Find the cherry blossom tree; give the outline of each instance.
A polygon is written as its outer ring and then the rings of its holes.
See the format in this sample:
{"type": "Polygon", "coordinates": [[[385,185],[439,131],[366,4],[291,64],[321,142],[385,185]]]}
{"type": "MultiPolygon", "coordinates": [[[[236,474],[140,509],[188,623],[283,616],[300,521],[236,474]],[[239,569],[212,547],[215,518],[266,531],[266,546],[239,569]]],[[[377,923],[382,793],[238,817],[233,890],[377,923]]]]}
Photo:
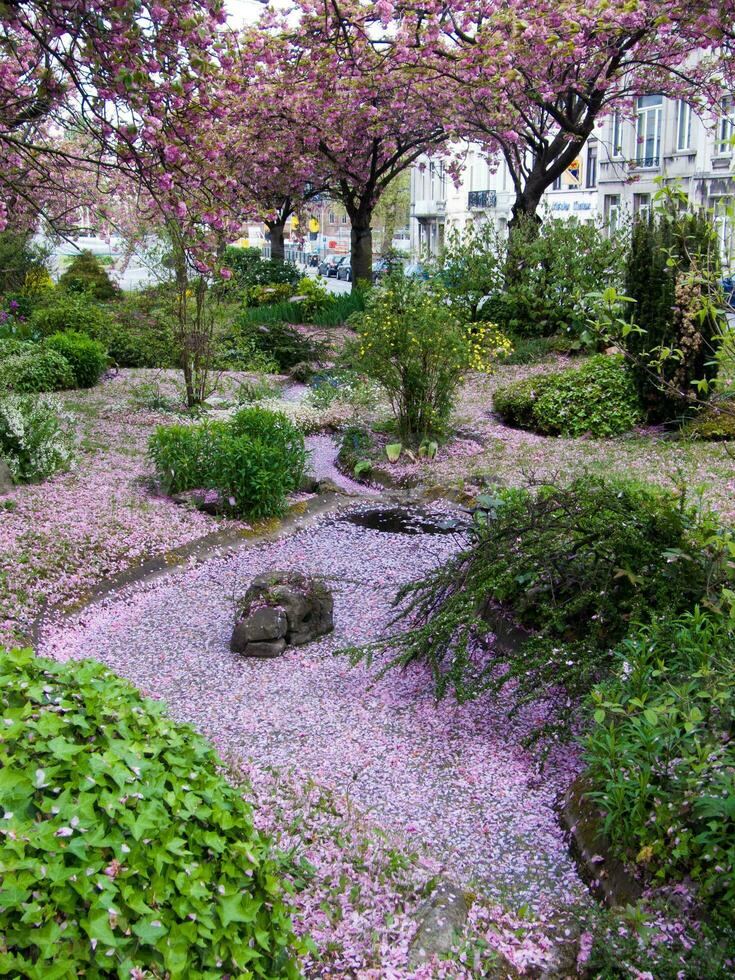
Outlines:
{"type": "Polygon", "coordinates": [[[391,45],[379,42],[384,26],[379,5],[365,5],[356,0],[334,3],[329,0],[298,0],[287,16],[269,8],[258,25],[257,44],[248,47],[241,75],[250,79],[255,71],[262,100],[283,131],[298,133],[302,158],[320,161],[317,168],[326,176],[332,195],[344,205],[351,222],[351,259],[354,282],[370,280],[372,260],[372,220],[375,207],[391,181],[425,152],[440,152],[448,131],[433,109],[425,74],[408,70],[391,45]]]}
{"type": "Polygon", "coordinates": [[[394,21],[395,46],[411,72],[422,66],[427,73],[445,82],[436,111],[446,107],[453,118],[460,117],[465,136],[483,141],[492,153],[503,153],[516,191],[512,217],[534,216],[544,191],[570,166],[601,119],[612,110],[631,111],[637,96],[656,93],[682,99],[704,108],[717,106],[723,94],[723,82],[732,81],[731,45],[722,42],[728,29],[731,33],[735,4],[729,0],[714,6],[654,0],[536,0],[530,7],[524,0],[432,0],[393,4],[386,0],[381,5],[394,21]]]}

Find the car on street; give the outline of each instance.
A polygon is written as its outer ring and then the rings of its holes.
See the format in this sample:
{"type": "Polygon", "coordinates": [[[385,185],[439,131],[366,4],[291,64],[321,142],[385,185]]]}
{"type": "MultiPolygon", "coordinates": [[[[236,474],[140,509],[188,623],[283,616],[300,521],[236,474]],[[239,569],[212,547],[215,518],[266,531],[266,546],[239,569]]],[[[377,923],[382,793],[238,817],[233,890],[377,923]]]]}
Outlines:
{"type": "Polygon", "coordinates": [[[326,256],[319,264],[318,269],[319,275],[329,278],[337,276],[337,271],[340,266],[349,257],[342,255],[331,254],[326,256]]]}
{"type": "Polygon", "coordinates": [[[336,277],[339,280],[343,280],[348,282],[352,282],[352,275],[351,262],[349,257],[345,256],[343,261],[337,266],[336,277]]]}
{"type": "Polygon", "coordinates": [[[405,277],[426,281],[430,278],[428,270],[419,262],[412,262],[407,264],[404,270],[405,277]]]}
{"type": "Polygon", "coordinates": [[[372,270],[372,279],[375,284],[392,272],[401,267],[402,263],[400,259],[379,258],[373,263],[372,270]]]}

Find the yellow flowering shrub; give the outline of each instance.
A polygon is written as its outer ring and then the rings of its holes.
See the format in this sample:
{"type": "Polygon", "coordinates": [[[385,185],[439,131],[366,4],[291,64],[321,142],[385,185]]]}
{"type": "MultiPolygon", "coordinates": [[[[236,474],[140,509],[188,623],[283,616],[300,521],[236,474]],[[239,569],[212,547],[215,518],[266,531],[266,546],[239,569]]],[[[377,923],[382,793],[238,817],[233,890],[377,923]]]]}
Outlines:
{"type": "Polygon", "coordinates": [[[400,437],[407,442],[418,442],[430,435],[441,434],[446,428],[459,384],[467,370],[489,371],[494,361],[511,350],[510,343],[493,324],[485,322],[466,324],[458,319],[448,304],[442,287],[435,282],[421,282],[398,275],[390,278],[382,289],[374,290],[368,298],[365,311],[351,318],[358,334],[356,349],[357,370],[376,382],[384,389],[392,408],[400,437]]]}

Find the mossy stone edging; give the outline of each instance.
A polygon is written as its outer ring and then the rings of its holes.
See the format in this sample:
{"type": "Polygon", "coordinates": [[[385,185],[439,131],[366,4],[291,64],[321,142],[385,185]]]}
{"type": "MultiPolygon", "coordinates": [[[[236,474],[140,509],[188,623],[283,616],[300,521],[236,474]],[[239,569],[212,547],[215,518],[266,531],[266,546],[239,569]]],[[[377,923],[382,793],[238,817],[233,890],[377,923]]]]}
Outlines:
{"type": "Polygon", "coordinates": [[[603,831],[601,815],[589,798],[590,785],[583,775],[576,778],[568,790],[557,802],[560,822],[569,836],[570,851],[583,878],[594,896],[610,907],[622,906],[636,902],[642,895],[643,887],[629,872],[623,862],[613,855],[611,843],[603,831]]]}

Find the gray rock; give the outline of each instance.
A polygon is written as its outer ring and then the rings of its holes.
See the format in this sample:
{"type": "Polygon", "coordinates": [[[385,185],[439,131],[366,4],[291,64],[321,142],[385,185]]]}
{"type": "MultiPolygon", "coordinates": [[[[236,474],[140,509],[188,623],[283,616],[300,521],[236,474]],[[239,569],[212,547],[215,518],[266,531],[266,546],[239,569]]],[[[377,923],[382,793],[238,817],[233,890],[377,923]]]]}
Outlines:
{"type": "Polygon", "coordinates": [[[251,619],[260,614],[259,622],[276,623],[276,619],[267,617],[263,610],[265,606],[285,617],[286,629],[277,636],[285,636],[287,643],[293,645],[304,645],[332,631],[334,627],[333,614],[334,604],[330,589],[321,581],[296,571],[275,571],[257,576],[250,585],[239,605],[238,620],[235,631],[246,643],[258,639],[247,624],[251,619]]]}
{"type": "Polygon", "coordinates": [[[242,652],[245,657],[258,658],[275,658],[281,656],[285,650],[286,646],[286,639],[277,639],[270,641],[265,641],[248,643],[242,652]]]}
{"type": "Polygon", "coordinates": [[[4,494],[13,490],[15,485],[8,465],[4,459],[0,458],[0,494],[4,494]]]}
{"type": "Polygon", "coordinates": [[[316,486],[318,493],[333,493],[347,496],[350,495],[346,489],[340,486],[330,478],[324,478],[319,480],[316,486]]]}
{"type": "Polygon", "coordinates": [[[464,931],[469,909],[462,890],[451,882],[446,880],[441,880],[422,909],[418,928],[411,944],[409,964],[412,968],[416,968],[434,957],[445,958],[460,939],[464,931]]]}
{"type": "Polygon", "coordinates": [[[257,642],[274,640],[285,638],[288,626],[288,620],[283,609],[276,607],[264,606],[256,610],[235,624],[231,640],[230,647],[233,652],[243,653],[247,645],[257,642]]]}

